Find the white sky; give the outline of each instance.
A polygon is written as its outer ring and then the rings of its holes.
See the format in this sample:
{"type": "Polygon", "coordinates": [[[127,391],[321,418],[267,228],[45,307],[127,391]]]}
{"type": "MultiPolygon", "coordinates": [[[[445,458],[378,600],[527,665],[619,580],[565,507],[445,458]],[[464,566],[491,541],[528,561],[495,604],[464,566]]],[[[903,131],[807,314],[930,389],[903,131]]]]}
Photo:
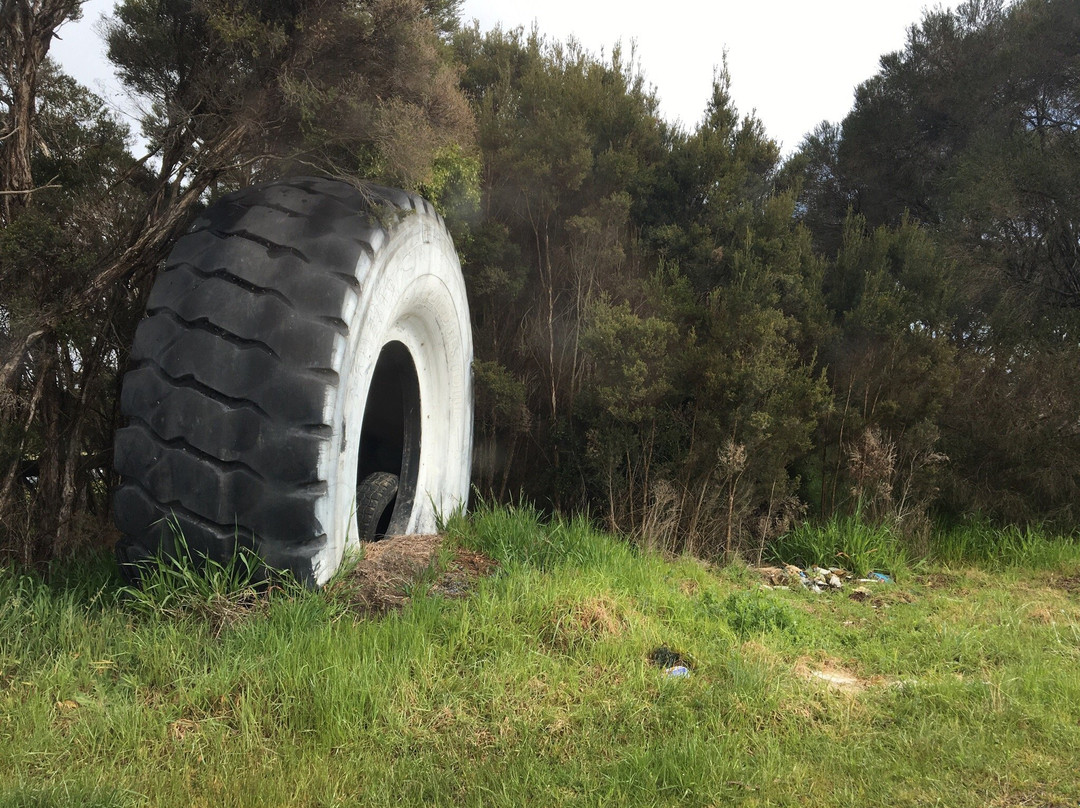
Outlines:
{"type": "MultiPolygon", "coordinates": [[[[620,40],[626,53],[633,41],[646,80],[656,87],[663,115],[690,128],[701,120],[710,91],[714,67],[720,64],[726,47],[735,104],[742,113],[756,111],[770,136],[778,140],[787,154],[822,120],[840,121],[851,107],[854,87],[875,73],[880,55],[903,47],[908,26],[920,20],[924,7],[939,5],[925,0],[673,0],[663,3],[635,0],[542,0],[536,4],[503,0],[464,0],[463,20],[477,19],[482,29],[537,25],[541,33],[560,41],[572,36],[594,54],[610,54],[613,45],[620,40]]],[[[82,21],[62,28],[51,52],[69,72],[100,94],[116,98],[115,83],[95,29],[98,19],[112,9],[115,0],[87,0],[82,21]]],[[[943,4],[953,9],[957,0],[943,4]]]]}
{"type": "Polygon", "coordinates": [[[501,22],[504,28],[537,24],[539,32],[561,41],[572,35],[591,52],[610,54],[612,45],[621,39],[625,53],[633,40],[646,80],[656,87],[663,116],[691,128],[701,120],[711,91],[713,69],[720,64],[726,47],[734,103],[743,114],[755,111],[769,135],[780,142],[786,154],[796,149],[803,136],[823,120],[840,122],[852,106],[854,88],[877,72],[879,56],[903,47],[909,26],[921,20],[924,7],[956,8],[956,0],[941,3],[931,0],[648,0],[543,0],[537,3],[520,3],[509,0],[464,0],[463,19],[478,19],[483,31],[501,22]]]}

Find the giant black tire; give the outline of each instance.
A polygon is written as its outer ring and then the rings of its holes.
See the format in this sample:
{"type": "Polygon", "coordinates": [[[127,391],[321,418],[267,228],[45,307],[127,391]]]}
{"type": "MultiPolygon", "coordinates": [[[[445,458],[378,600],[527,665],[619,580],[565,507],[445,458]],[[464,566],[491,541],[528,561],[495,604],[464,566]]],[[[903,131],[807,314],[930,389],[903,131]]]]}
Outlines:
{"type": "Polygon", "coordinates": [[[420,197],[375,186],[360,188],[320,178],[293,178],[235,192],[209,208],[177,242],[150,293],[146,316],[137,330],[120,403],[129,424],[116,433],[114,463],[122,479],[114,500],[115,521],[122,534],[115,550],[126,578],[137,582],[144,561],[176,552],[170,522],[181,530],[190,554],[226,563],[241,546],[255,550],[268,568],[286,570],[308,584],[321,585],[331,576],[358,535],[355,512],[357,484],[377,471],[397,476],[399,488],[388,533],[431,532],[438,516],[464,503],[468,492],[472,434],[471,329],[459,262],[441,217],[420,197]]]}

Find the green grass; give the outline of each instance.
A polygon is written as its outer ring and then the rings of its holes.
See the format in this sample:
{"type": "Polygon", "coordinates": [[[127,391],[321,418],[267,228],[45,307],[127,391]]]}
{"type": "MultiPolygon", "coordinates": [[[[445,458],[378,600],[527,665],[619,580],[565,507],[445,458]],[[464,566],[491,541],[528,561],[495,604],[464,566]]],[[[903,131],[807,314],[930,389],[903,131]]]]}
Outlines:
{"type": "Polygon", "coordinates": [[[895,576],[907,568],[907,558],[900,540],[887,525],[872,525],[855,516],[835,516],[822,524],[807,522],[801,523],[779,538],[770,546],[770,553],[774,560],[807,568],[815,565],[827,568],[842,568],[863,577],[873,571],[895,576]]]}
{"type": "Polygon", "coordinates": [[[1061,535],[1038,526],[996,528],[987,522],[975,521],[943,531],[935,539],[932,557],[944,564],[976,564],[987,569],[1000,570],[1016,567],[1053,567],[1066,564],[1079,553],[1080,533],[1061,535]]]}
{"type": "Polygon", "coordinates": [[[859,602],[839,594],[761,589],[755,576],[737,565],[717,570],[688,559],[671,561],[642,553],[576,519],[545,524],[524,507],[450,519],[450,541],[490,554],[502,565],[465,600],[448,601],[419,594],[406,611],[378,620],[359,618],[345,604],[319,593],[275,592],[258,608],[223,622],[200,609],[155,609],[123,597],[110,563],[102,559],[57,570],[45,578],[0,572],[0,806],[433,805],[913,806],[1076,805],[1080,798],[1080,591],[1080,550],[1068,541],[1030,566],[930,562],[859,602]],[[663,646],[691,664],[689,678],[667,678],[648,658],[663,646]],[[807,673],[843,669],[860,679],[856,693],[831,689],[807,673]]]}

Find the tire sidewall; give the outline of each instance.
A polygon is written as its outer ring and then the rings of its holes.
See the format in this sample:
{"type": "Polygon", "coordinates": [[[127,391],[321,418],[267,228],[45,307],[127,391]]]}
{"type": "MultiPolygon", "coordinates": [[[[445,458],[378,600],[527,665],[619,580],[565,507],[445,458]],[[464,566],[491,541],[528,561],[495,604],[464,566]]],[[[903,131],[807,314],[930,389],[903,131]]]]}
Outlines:
{"type": "Polygon", "coordinates": [[[440,519],[465,502],[469,491],[472,440],[471,329],[464,284],[456,251],[440,219],[425,208],[406,213],[383,234],[382,243],[362,252],[353,273],[360,284],[359,295],[347,295],[341,316],[349,331],[335,343],[333,365],[339,374],[339,383],[328,395],[325,415],[333,436],[319,459],[319,477],[328,483],[325,495],[316,503],[316,514],[326,529],[327,540],[312,560],[316,582],[321,585],[335,572],[346,553],[358,547],[355,502],[360,442],[370,384],[383,347],[394,340],[403,344],[413,360],[420,389],[420,443],[414,501],[405,531],[409,533],[432,533],[440,519]]]}

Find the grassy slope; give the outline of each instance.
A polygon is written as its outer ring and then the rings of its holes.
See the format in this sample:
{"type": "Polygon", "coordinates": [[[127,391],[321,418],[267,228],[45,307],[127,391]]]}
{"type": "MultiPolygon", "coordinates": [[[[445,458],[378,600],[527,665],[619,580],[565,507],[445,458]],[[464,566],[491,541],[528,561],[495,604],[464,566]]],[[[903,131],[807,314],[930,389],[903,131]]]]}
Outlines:
{"type": "Polygon", "coordinates": [[[645,556],[577,521],[540,527],[532,513],[494,510],[451,524],[452,539],[496,557],[504,567],[463,602],[418,596],[405,612],[380,620],[357,620],[341,605],[320,595],[275,600],[267,611],[216,632],[207,620],[157,618],[118,604],[107,564],[78,570],[79,583],[45,583],[8,573],[0,574],[0,804],[15,805],[682,805],[1076,805],[1080,795],[1080,592],[1061,586],[1080,573],[1080,552],[1058,552],[1050,569],[937,567],[911,572],[896,586],[879,585],[870,600],[761,589],[746,570],[710,571],[698,563],[645,556]],[[693,660],[689,679],[666,678],[646,657],[662,644],[693,660]],[[799,672],[841,666],[858,675],[866,686],[855,693],[833,690],[799,672]]]}

